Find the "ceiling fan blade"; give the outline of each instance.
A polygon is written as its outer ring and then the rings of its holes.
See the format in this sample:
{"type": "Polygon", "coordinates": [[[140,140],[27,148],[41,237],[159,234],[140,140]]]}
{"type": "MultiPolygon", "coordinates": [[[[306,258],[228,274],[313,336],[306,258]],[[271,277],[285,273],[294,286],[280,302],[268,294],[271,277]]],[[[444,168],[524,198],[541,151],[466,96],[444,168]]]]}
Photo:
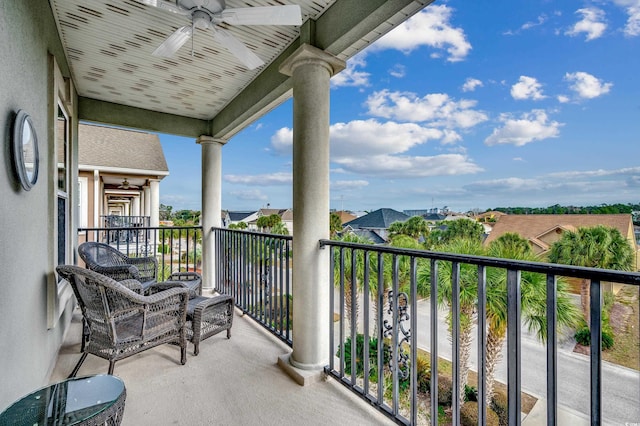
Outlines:
{"type": "Polygon", "coordinates": [[[222,11],[220,15],[223,21],[229,24],[236,25],[302,25],[302,15],[300,6],[296,5],[284,5],[282,6],[250,7],[244,8],[228,8],[222,11]]]}
{"type": "Polygon", "coordinates": [[[215,40],[223,46],[238,59],[249,69],[252,70],[264,64],[262,60],[239,40],[226,30],[218,27],[213,27],[213,36],[215,40]]]}
{"type": "Polygon", "coordinates": [[[178,14],[184,15],[188,15],[189,11],[181,8],[173,2],[169,2],[164,0],[135,0],[138,2],[150,6],[162,9],[171,12],[178,14]]]}
{"type": "Polygon", "coordinates": [[[188,41],[192,34],[192,30],[191,26],[183,26],[178,29],[163,42],[152,54],[153,56],[157,56],[169,58],[171,57],[188,41]]]}

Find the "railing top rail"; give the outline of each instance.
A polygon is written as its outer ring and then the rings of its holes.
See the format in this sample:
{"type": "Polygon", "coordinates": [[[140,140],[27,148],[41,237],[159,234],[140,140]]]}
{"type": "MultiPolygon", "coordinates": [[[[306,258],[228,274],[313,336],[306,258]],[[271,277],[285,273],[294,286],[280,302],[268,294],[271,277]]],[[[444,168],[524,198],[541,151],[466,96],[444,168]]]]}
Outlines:
{"type": "Polygon", "coordinates": [[[344,247],[391,254],[411,256],[421,258],[473,264],[484,266],[511,269],[563,276],[612,282],[625,284],[640,285],[640,273],[557,264],[549,263],[503,259],[484,256],[469,255],[392,247],[353,243],[333,240],[319,240],[320,248],[327,246],[344,247]]]}
{"type": "Polygon", "coordinates": [[[134,226],[129,227],[119,227],[115,228],[103,227],[92,227],[78,228],[78,232],[91,231],[123,231],[130,230],[134,231],[147,230],[188,230],[192,229],[197,230],[202,230],[202,226],[168,226],[150,227],[134,226]]]}
{"type": "Polygon", "coordinates": [[[251,235],[265,237],[277,238],[285,240],[292,241],[293,237],[289,235],[285,235],[268,233],[252,231],[248,231],[235,229],[222,228],[218,227],[211,227],[212,231],[219,231],[239,233],[247,235],[251,235]]]}

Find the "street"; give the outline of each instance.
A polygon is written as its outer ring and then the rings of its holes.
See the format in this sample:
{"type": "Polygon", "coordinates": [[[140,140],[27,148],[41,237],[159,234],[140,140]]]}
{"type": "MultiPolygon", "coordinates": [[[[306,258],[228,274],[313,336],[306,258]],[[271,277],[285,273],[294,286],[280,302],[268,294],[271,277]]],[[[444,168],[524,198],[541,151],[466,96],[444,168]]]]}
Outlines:
{"type": "MultiPolygon", "coordinates": [[[[605,424],[620,424],[640,422],[640,372],[603,361],[602,374],[602,413],[605,424]]],[[[558,343],[558,405],[584,414],[587,419],[590,413],[589,384],[589,374],[590,368],[589,357],[581,354],[574,353],[572,338],[558,343]]],[[[538,398],[544,398],[546,394],[546,346],[540,342],[523,327],[521,340],[522,368],[521,373],[522,391],[538,398]]],[[[430,351],[430,300],[420,300],[418,304],[418,344],[420,348],[430,351]]],[[[438,325],[438,352],[440,357],[451,360],[451,346],[446,321],[446,311],[440,309],[438,325]]],[[[506,383],[507,372],[506,357],[506,341],[505,341],[502,360],[496,370],[496,380],[506,383]]],[[[474,327],[474,337],[471,356],[471,368],[475,370],[477,363],[477,345],[476,340],[477,332],[474,327]]]]}

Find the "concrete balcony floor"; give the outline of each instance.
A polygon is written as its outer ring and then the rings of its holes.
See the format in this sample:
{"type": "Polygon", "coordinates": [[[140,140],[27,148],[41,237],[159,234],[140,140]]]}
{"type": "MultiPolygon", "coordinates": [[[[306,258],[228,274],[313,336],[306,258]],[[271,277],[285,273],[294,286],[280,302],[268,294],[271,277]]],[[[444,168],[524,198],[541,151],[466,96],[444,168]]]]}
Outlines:
{"type": "MultiPolygon", "coordinates": [[[[232,330],[231,339],[227,340],[225,331],[200,343],[200,355],[193,356],[193,347],[189,342],[186,365],[180,365],[180,349],[173,345],[162,345],[117,362],[113,373],[125,382],[127,396],[122,425],[294,425],[390,425],[394,423],[334,380],[329,379],[303,387],[295,383],[277,364],[277,358],[292,350],[253,321],[236,310],[232,330]]],[[[50,379],[50,383],[64,380],[72,370],[80,356],[81,314],[76,310],[50,379]]],[[[78,377],[96,374],[107,374],[108,361],[89,355],[78,373],[78,377]]]]}

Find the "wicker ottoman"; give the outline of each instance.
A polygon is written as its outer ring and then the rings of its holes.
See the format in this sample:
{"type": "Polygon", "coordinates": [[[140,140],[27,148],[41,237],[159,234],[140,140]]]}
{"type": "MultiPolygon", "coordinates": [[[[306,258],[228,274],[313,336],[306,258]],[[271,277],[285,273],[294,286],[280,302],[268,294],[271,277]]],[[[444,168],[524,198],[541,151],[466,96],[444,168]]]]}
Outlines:
{"type": "Polygon", "coordinates": [[[228,295],[219,295],[212,297],[196,296],[188,301],[187,316],[187,340],[191,341],[194,345],[194,355],[198,355],[199,351],[199,342],[224,330],[227,330],[227,338],[231,338],[231,330],[234,312],[234,300],[232,296],[228,295]]]}

